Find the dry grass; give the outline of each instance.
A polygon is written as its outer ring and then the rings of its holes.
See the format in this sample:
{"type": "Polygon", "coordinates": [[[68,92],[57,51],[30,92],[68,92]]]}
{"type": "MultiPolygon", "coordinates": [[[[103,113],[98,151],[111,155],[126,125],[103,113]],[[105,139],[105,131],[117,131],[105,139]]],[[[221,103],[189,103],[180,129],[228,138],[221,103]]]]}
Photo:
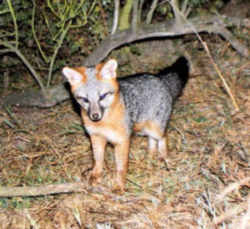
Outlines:
{"type": "MultiPolygon", "coordinates": [[[[177,229],[186,228],[250,228],[250,197],[249,193],[250,177],[249,165],[250,155],[250,62],[241,58],[222,41],[218,40],[210,48],[215,59],[230,87],[240,108],[239,112],[235,113],[231,102],[204,51],[198,51],[187,46],[189,54],[192,58],[193,67],[192,76],[182,96],[176,104],[168,130],[169,153],[168,162],[168,168],[160,162],[147,160],[146,139],[139,137],[132,137],[129,171],[127,178],[127,191],[122,197],[111,192],[96,192],[65,194],[27,198],[16,197],[0,199],[0,228],[99,228],[173,228],[177,229]]],[[[82,181],[86,180],[86,171],[92,167],[92,155],[89,140],[84,134],[79,115],[73,109],[71,104],[68,102],[54,108],[42,110],[13,107],[11,111],[12,117],[4,110],[0,110],[0,150],[1,154],[0,163],[0,186],[27,186],[82,181]]],[[[114,164],[113,148],[108,146],[106,156],[106,165],[103,183],[106,191],[111,188],[115,169],[114,164]]],[[[192,46],[200,45],[192,43],[192,46]]]]}

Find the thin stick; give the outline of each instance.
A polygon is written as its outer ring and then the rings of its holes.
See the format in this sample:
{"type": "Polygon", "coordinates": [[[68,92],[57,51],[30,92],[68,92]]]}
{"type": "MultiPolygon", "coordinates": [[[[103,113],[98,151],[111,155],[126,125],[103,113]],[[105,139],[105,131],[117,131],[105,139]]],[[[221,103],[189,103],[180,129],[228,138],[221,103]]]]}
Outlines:
{"type": "Polygon", "coordinates": [[[35,41],[37,45],[41,55],[46,63],[50,62],[49,61],[48,57],[45,54],[42,49],[39,41],[36,35],[35,26],[35,18],[36,4],[34,0],[31,2],[33,2],[32,17],[31,25],[32,29],[32,33],[35,41]]]}
{"type": "Polygon", "coordinates": [[[114,1],[115,5],[115,10],[113,20],[113,24],[111,34],[114,34],[116,31],[118,26],[119,16],[120,0],[116,0],[114,1]]]}
{"type": "Polygon", "coordinates": [[[9,49],[9,52],[14,52],[22,61],[30,71],[40,87],[42,91],[44,98],[46,98],[46,90],[42,82],[42,80],[40,76],[35,70],[33,67],[25,57],[20,51],[19,49],[10,44],[10,42],[0,41],[0,45],[2,45],[9,49]]]}
{"type": "Polygon", "coordinates": [[[64,39],[67,33],[71,26],[72,22],[72,20],[70,20],[70,21],[66,27],[63,31],[57,43],[57,46],[55,50],[54,51],[53,55],[51,59],[49,70],[49,72],[47,84],[47,89],[50,85],[52,77],[52,73],[55,60],[58,52],[62,45],[64,39]]]}
{"type": "Polygon", "coordinates": [[[158,3],[158,0],[154,0],[151,5],[150,8],[150,9],[147,15],[146,20],[146,24],[150,24],[152,20],[153,15],[158,3]]]}
{"type": "Polygon", "coordinates": [[[8,6],[13,20],[15,31],[15,44],[16,48],[18,48],[19,42],[19,38],[18,27],[16,19],[15,13],[10,0],[7,0],[8,6]]]}
{"type": "Polygon", "coordinates": [[[1,197],[5,197],[30,196],[41,196],[45,195],[61,193],[80,192],[86,192],[86,189],[87,185],[83,183],[77,182],[75,183],[55,184],[38,186],[26,187],[0,187],[0,195],[1,197]]]}
{"type": "Polygon", "coordinates": [[[133,4],[132,19],[132,23],[131,21],[132,25],[132,30],[135,31],[137,30],[138,22],[138,3],[139,3],[138,1],[134,1],[133,4]]]}
{"type": "Polygon", "coordinates": [[[216,195],[216,199],[217,203],[218,203],[224,200],[226,195],[235,190],[238,190],[242,185],[246,185],[249,181],[250,183],[250,176],[248,177],[247,177],[243,179],[238,182],[233,183],[231,184],[223,190],[224,191],[217,196],[216,195]]]}
{"type": "MultiPolygon", "coordinates": [[[[232,218],[232,217],[237,215],[247,209],[248,204],[247,202],[242,204],[239,206],[235,206],[237,207],[232,208],[223,214],[221,214],[221,215],[214,218],[214,224],[216,225],[220,224],[230,218],[232,218]]],[[[241,227],[239,228],[246,229],[246,227],[245,227],[241,227]]]]}
{"type": "Polygon", "coordinates": [[[141,19],[142,15],[142,9],[144,2],[144,0],[140,0],[139,2],[138,13],[138,24],[141,24],[142,17],[141,19]]]}
{"type": "MultiPolygon", "coordinates": [[[[239,111],[239,107],[235,99],[231,90],[221,72],[218,66],[215,62],[211,55],[210,51],[206,43],[207,42],[204,42],[194,26],[193,25],[193,24],[189,22],[183,14],[176,6],[176,2],[179,2],[176,0],[172,0],[170,3],[172,6],[174,10],[175,16],[178,20],[177,23],[181,23],[180,22],[180,15],[189,25],[200,41],[208,55],[217,73],[222,81],[225,88],[232,101],[236,112],[239,111]]],[[[178,24],[178,26],[182,26],[179,24],[178,24]]]]}
{"type": "Polygon", "coordinates": [[[202,40],[202,45],[203,45],[212,63],[217,73],[222,81],[224,86],[232,101],[235,109],[237,113],[238,110],[239,112],[239,107],[231,90],[222,74],[218,66],[215,62],[211,55],[210,50],[209,50],[207,45],[205,41],[204,43],[202,40]]]}

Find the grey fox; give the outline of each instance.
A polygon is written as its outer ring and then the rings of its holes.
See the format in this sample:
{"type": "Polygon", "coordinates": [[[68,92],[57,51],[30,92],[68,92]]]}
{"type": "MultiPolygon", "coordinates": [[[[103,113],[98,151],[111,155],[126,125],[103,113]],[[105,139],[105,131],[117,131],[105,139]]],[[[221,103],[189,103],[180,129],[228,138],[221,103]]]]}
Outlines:
{"type": "Polygon", "coordinates": [[[165,135],[166,126],[171,114],[173,104],[175,100],[180,94],[188,79],[189,71],[189,65],[186,57],[180,57],[173,65],[165,69],[156,75],[148,74],[139,74],[119,79],[117,79],[117,60],[111,59],[105,63],[101,63],[94,67],[63,68],[63,73],[70,84],[72,93],[81,107],[81,114],[83,122],[91,140],[94,157],[94,166],[91,172],[91,181],[96,182],[100,180],[103,168],[105,147],[107,142],[113,143],[115,149],[115,156],[117,172],[117,182],[114,188],[124,192],[128,161],[130,138],[133,130],[148,137],[148,149],[151,154],[159,151],[160,158],[165,158],[167,155],[167,149],[165,135]]]}

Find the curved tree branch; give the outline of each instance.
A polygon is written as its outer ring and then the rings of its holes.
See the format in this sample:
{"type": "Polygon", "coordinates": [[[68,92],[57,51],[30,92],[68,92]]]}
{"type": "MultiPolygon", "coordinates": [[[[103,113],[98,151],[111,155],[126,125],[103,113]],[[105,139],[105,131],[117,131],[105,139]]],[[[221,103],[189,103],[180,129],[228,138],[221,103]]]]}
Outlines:
{"type": "Polygon", "coordinates": [[[158,37],[170,37],[194,33],[193,28],[189,25],[191,24],[194,26],[197,32],[206,32],[213,33],[221,35],[224,39],[228,40],[231,44],[241,55],[245,57],[249,57],[249,52],[247,48],[233,37],[229,31],[224,28],[228,27],[233,26],[239,23],[249,26],[250,22],[237,19],[232,20],[225,16],[217,17],[219,16],[207,16],[203,18],[195,18],[190,20],[190,24],[185,22],[178,24],[173,20],[166,22],[157,24],[143,25],[137,28],[137,30],[128,29],[123,31],[118,32],[108,37],[104,40],[101,43],[85,60],[83,64],[86,66],[91,66],[95,65],[104,59],[112,50],[116,48],[134,41],[141,40],[149,38],[158,37]]]}

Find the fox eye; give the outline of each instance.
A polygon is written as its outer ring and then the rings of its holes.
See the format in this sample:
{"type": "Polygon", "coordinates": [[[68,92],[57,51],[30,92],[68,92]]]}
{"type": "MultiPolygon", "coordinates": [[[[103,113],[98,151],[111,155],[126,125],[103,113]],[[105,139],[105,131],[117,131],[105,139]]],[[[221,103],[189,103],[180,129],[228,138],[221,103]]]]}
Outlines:
{"type": "Polygon", "coordinates": [[[85,103],[89,103],[89,101],[87,97],[77,97],[77,100],[83,101],[85,103]]]}
{"type": "Polygon", "coordinates": [[[101,95],[100,96],[100,100],[102,100],[108,95],[112,93],[110,92],[106,92],[108,93],[105,93],[101,95]]]}
{"type": "Polygon", "coordinates": [[[84,97],[82,97],[83,102],[88,103],[89,103],[89,102],[88,98],[84,97]]]}

